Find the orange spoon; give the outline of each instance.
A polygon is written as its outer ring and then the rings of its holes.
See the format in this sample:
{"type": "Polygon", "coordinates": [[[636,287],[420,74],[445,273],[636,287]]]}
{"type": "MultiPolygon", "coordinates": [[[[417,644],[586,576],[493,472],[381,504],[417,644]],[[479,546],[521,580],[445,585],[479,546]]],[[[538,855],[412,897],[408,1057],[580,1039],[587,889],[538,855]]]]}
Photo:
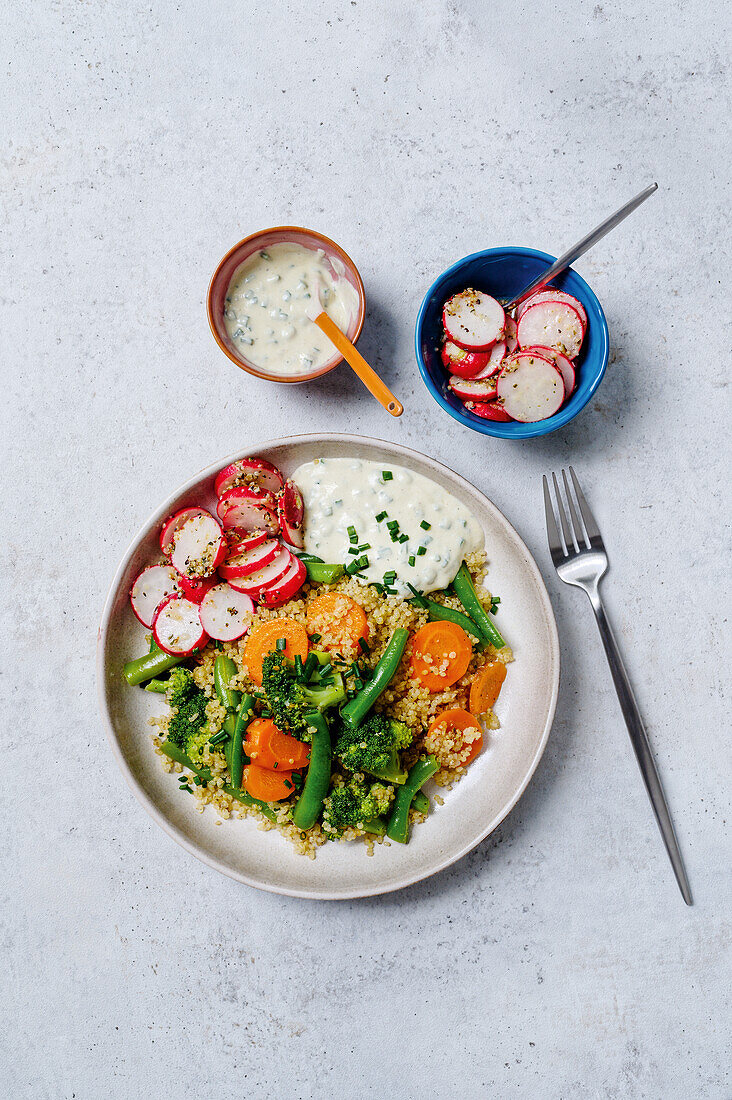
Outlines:
{"type": "Polygon", "coordinates": [[[314,308],[308,311],[308,317],[323,331],[369,391],[392,416],[397,417],[403,413],[403,406],[377,374],[324,310],[317,313],[314,308]]]}

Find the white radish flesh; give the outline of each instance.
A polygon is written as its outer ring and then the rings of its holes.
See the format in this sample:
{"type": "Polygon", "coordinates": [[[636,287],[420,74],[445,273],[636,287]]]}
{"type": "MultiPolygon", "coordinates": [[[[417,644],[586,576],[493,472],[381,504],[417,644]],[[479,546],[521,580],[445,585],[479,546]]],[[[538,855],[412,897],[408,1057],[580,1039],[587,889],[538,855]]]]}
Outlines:
{"type": "Polygon", "coordinates": [[[284,480],[279,470],[266,460],[256,457],[250,457],[237,460],[221,470],[216,477],[214,486],[216,495],[220,497],[224,492],[240,483],[244,483],[269,492],[275,494],[281,490],[284,480]]]}
{"type": "Polygon", "coordinates": [[[226,582],[215,586],[207,593],[200,605],[200,623],[210,638],[221,641],[233,641],[243,636],[250,628],[255,609],[252,599],[247,595],[235,589],[226,582]]]}
{"type": "Polygon", "coordinates": [[[205,512],[205,510],[199,507],[189,507],[179,511],[165,521],[161,530],[160,541],[161,551],[169,558],[172,552],[176,533],[185,522],[190,519],[205,512]]]}
{"type": "Polygon", "coordinates": [[[504,338],[507,346],[507,353],[511,355],[518,345],[517,334],[517,324],[512,316],[507,315],[506,318],[504,338]]]}
{"type": "Polygon", "coordinates": [[[564,385],[562,376],[554,364],[542,357],[533,353],[519,352],[507,360],[497,382],[498,397],[508,415],[520,422],[531,423],[543,420],[553,415],[561,406],[564,399],[564,385]]]}
{"type": "Polygon", "coordinates": [[[239,578],[232,578],[229,583],[238,590],[246,593],[256,599],[269,586],[280,580],[289,569],[293,555],[283,546],[268,565],[247,576],[239,578]]]}
{"type": "Polygon", "coordinates": [[[538,346],[525,350],[534,352],[543,356],[553,362],[562,375],[565,389],[565,399],[569,397],[574,390],[576,381],[576,374],[574,366],[570,360],[563,354],[545,346],[538,345],[538,346]]]}
{"type": "Polygon", "coordinates": [[[186,521],[175,534],[174,545],[171,557],[171,562],[178,572],[190,578],[201,578],[211,575],[226,555],[226,544],[220,525],[210,513],[203,511],[198,515],[194,516],[186,521]]]}
{"type": "Polygon", "coordinates": [[[278,540],[270,539],[255,548],[229,556],[219,568],[220,575],[226,580],[243,578],[261,569],[272,561],[280,548],[278,540]]]}
{"type": "Polygon", "coordinates": [[[505,324],[505,313],[499,302],[486,293],[469,288],[450,298],[445,304],[443,311],[443,324],[450,340],[468,350],[486,350],[496,341],[502,338],[505,324]]]}
{"type": "Polygon", "coordinates": [[[207,642],[207,636],[199,618],[199,606],[186,598],[174,595],[168,598],[158,609],[153,625],[153,635],[160,648],[172,655],[187,655],[207,642]]]}
{"type": "Polygon", "coordinates": [[[566,355],[571,359],[575,358],[581,348],[583,337],[582,323],[578,313],[573,307],[565,303],[553,300],[529,306],[520,317],[517,330],[518,342],[522,349],[539,345],[547,346],[566,355]]]}
{"type": "Polygon", "coordinates": [[[219,500],[217,507],[217,513],[225,528],[239,528],[249,531],[263,529],[275,535],[279,528],[278,521],[272,510],[274,499],[271,494],[245,487],[236,487],[226,491],[219,500]]]}
{"type": "Polygon", "coordinates": [[[171,566],[163,565],[149,566],[141,572],[133,584],[130,595],[130,599],[133,611],[142,625],[148,628],[152,627],[155,613],[160,604],[171,595],[178,592],[180,588],[176,571],[171,566]]]}
{"type": "Polygon", "coordinates": [[[488,401],[495,397],[495,379],[465,380],[452,375],[449,382],[449,387],[453,393],[463,401],[488,401]]]}
{"type": "Polygon", "coordinates": [[[548,301],[560,301],[573,307],[579,315],[585,332],[588,324],[587,314],[585,308],[579,300],[573,296],[564,292],[549,287],[544,289],[531,297],[521,304],[518,309],[518,313],[519,319],[528,307],[536,304],[541,304],[548,301]]]}
{"type": "Polygon", "coordinates": [[[498,373],[505,358],[507,353],[507,345],[505,341],[497,341],[491,349],[486,366],[473,376],[472,381],[480,380],[489,378],[498,373]]]}

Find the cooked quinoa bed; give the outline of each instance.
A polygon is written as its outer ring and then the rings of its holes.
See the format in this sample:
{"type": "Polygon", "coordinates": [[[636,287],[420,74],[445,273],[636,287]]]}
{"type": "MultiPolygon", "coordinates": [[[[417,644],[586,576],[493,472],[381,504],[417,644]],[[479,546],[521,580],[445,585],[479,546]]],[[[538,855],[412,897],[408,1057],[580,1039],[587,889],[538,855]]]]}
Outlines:
{"type": "MultiPolygon", "coordinates": [[[[414,731],[414,742],[401,755],[408,768],[425,752],[435,755],[441,767],[433,779],[438,786],[448,789],[466,773],[460,762],[469,756],[469,742],[479,737],[481,723],[476,718],[476,732],[463,732],[457,744],[440,726],[428,736],[427,730],[434,717],[443,710],[458,707],[467,711],[470,682],[479,666],[494,658],[508,664],[514,659],[508,645],[499,651],[489,646],[480,652],[474,639],[471,661],[463,677],[447,690],[431,693],[410,677],[411,637],[393,679],[373,708],[407,724],[414,731]]],[[[306,583],[295,599],[274,610],[258,609],[254,622],[282,618],[293,619],[305,626],[309,602],[326,591],[346,594],[363,608],[369,624],[368,653],[361,657],[370,669],[376,665],[396,627],[405,627],[412,633],[428,622],[428,612],[397,596],[386,596],[352,578],[347,576],[330,586],[306,583]]],[[[220,818],[254,817],[263,831],[276,829],[293,844],[297,852],[314,859],[318,848],[330,839],[320,824],[302,832],[289,820],[290,802],[271,803],[279,819],[275,825],[256,809],[242,804],[223,791],[228,775],[224,754],[205,746],[202,762],[211,769],[212,777],[206,785],[190,784],[197,812],[202,813],[211,805],[220,818]]],[[[212,733],[221,728],[227,713],[217,699],[214,684],[214,661],[217,653],[232,657],[239,671],[230,686],[242,691],[258,691],[244,664],[243,655],[247,640],[246,636],[234,643],[219,643],[219,649],[210,643],[195,659],[194,680],[207,699],[206,713],[212,733]]],[[[149,719],[155,730],[153,742],[165,772],[181,773],[186,769],[166,756],[160,747],[166,736],[170,716],[149,719]]],[[[481,586],[486,570],[485,555],[482,551],[465,560],[487,610],[491,605],[491,594],[481,586]]],[[[351,828],[338,839],[364,841],[371,855],[375,844],[390,843],[388,839],[351,828]]],[[[461,611],[462,605],[456,596],[432,593],[429,598],[461,611]]],[[[482,717],[482,733],[500,726],[491,710],[482,717]]],[[[419,823],[426,817],[412,809],[409,821],[419,823]]],[[[321,648],[328,639],[328,630],[320,626],[321,648]]],[[[341,648],[346,659],[357,655],[341,648]]],[[[436,794],[433,799],[441,805],[443,800],[436,794]]]]}

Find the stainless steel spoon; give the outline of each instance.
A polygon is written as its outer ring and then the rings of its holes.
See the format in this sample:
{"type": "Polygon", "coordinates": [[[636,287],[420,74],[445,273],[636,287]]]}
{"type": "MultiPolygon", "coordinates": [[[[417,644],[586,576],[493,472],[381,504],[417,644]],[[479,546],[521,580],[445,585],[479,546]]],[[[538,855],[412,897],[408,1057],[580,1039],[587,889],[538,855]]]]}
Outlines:
{"type": "Polygon", "coordinates": [[[626,218],[634,210],[659,188],[655,181],[605,220],[557,259],[553,265],[534,279],[517,295],[508,302],[502,301],[505,311],[512,309],[531,294],[536,292],[567,268],[626,218]]]}

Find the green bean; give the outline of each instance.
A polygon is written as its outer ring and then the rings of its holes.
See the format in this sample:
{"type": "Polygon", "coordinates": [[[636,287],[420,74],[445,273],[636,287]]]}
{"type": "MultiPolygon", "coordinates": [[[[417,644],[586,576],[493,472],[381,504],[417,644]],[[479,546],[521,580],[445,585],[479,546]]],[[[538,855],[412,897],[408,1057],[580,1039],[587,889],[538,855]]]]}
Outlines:
{"type": "Polygon", "coordinates": [[[311,829],[321,813],[324,799],[329,789],[331,773],[331,743],[330,732],[327,722],[320,712],[312,712],[307,715],[308,724],[315,729],[312,738],[310,761],[302,792],[293,812],[293,823],[301,830],[311,829]]]}
{"type": "Polygon", "coordinates": [[[331,584],[344,574],[345,570],[343,565],[339,564],[330,564],[309,559],[303,561],[307,570],[308,580],[315,583],[331,584]]]}
{"type": "Polygon", "coordinates": [[[386,834],[391,840],[401,843],[407,843],[409,838],[409,812],[415,795],[429,778],[438,771],[439,767],[436,757],[431,756],[421,757],[410,769],[406,783],[397,789],[394,805],[388,823],[386,834]]]}
{"type": "Polygon", "coordinates": [[[167,690],[168,682],[160,679],[153,679],[144,684],[144,690],[155,693],[164,694],[167,690]]]}
{"type": "Polygon", "coordinates": [[[186,656],[171,655],[161,650],[156,650],[124,664],[123,671],[125,678],[130,686],[139,685],[145,681],[157,678],[163,673],[180,664],[186,660],[186,656]]]}
{"type": "Polygon", "coordinates": [[[237,674],[237,668],[235,662],[230,658],[218,653],[214,662],[214,686],[220,702],[228,711],[235,711],[239,705],[241,698],[240,692],[233,690],[229,687],[230,680],[237,674]]]}
{"type": "Polygon", "coordinates": [[[498,649],[502,648],[506,644],[479,599],[471,575],[463,561],[452,583],[454,590],[466,611],[470,615],[481,631],[485,640],[498,649]]]}
{"type": "Polygon", "coordinates": [[[402,627],[396,628],[374,670],[371,678],[361,691],[341,710],[341,718],[349,727],[354,728],[361,724],[367,713],[392,680],[397,670],[409,636],[408,630],[402,627]]]}
{"type": "Polygon", "coordinates": [[[429,799],[423,791],[420,790],[416,792],[412,801],[412,808],[416,811],[425,815],[429,813],[430,807],[429,799]]]}
{"type": "Polygon", "coordinates": [[[466,614],[431,600],[426,600],[430,620],[449,621],[458,625],[466,632],[477,638],[482,643],[486,642],[484,636],[480,629],[470,616],[466,614]]]}
{"type": "Polygon", "coordinates": [[[301,552],[298,556],[303,562],[304,564],[313,563],[323,564],[323,559],[315,555],[310,554],[305,552],[301,552]]]}
{"type": "MultiPolygon", "coordinates": [[[[170,742],[166,740],[161,746],[162,751],[172,759],[181,764],[206,782],[211,779],[211,772],[209,768],[199,767],[192,762],[182,750],[170,742]]],[[[233,798],[243,804],[257,809],[272,822],[276,823],[278,819],[277,813],[266,803],[252,797],[248,794],[229,785],[225,785],[222,789],[233,798]]]]}
{"type": "Polygon", "coordinates": [[[387,822],[385,818],[380,816],[364,823],[363,827],[365,832],[375,835],[384,836],[386,832],[387,822]]]}
{"type": "Polygon", "coordinates": [[[243,769],[246,758],[243,747],[244,736],[247,728],[252,720],[254,699],[252,695],[246,694],[242,698],[234,722],[234,728],[230,739],[227,743],[225,752],[232,786],[237,789],[241,788],[243,769]]]}

